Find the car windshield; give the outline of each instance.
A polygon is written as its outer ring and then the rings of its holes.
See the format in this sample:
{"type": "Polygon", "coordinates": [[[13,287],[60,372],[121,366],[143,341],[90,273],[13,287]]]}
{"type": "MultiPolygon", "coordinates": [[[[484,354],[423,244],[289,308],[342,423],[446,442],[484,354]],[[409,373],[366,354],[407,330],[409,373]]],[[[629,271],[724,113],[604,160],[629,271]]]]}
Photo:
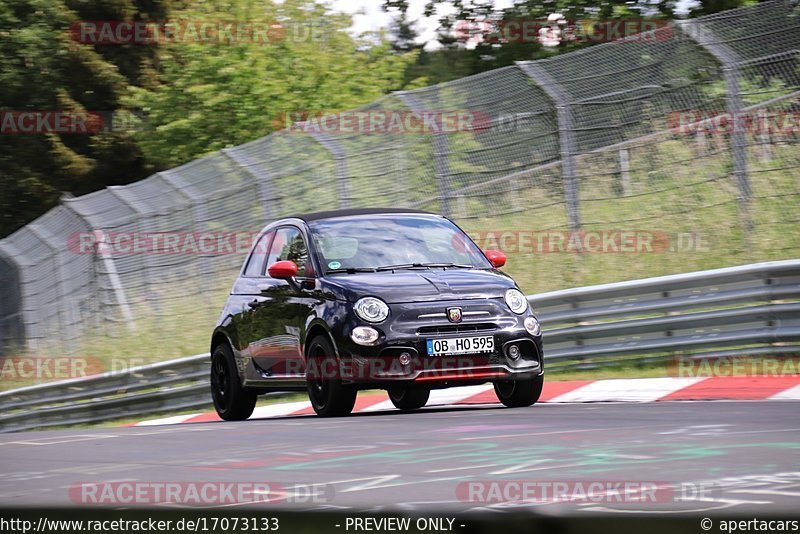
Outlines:
{"type": "Polygon", "coordinates": [[[326,272],[369,271],[402,269],[447,268],[492,267],[477,247],[458,227],[446,219],[429,216],[370,215],[320,220],[310,222],[311,235],[326,272]]]}

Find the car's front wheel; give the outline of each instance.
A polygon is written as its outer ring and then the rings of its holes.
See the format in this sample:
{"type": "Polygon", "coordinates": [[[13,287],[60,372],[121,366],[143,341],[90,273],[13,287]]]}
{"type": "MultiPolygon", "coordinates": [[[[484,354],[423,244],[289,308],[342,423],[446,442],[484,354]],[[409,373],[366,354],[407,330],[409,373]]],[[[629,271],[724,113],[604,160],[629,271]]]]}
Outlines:
{"type": "Polygon", "coordinates": [[[541,394],[544,380],[544,374],[536,376],[532,379],[518,380],[498,381],[494,382],[494,389],[497,396],[501,403],[508,407],[524,407],[533,405],[538,401],[541,394]]]}
{"type": "Polygon", "coordinates": [[[242,386],[239,378],[231,348],[224,344],[216,346],[212,355],[210,380],[213,403],[218,414],[223,420],[234,421],[245,420],[252,414],[257,400],[257,395],[253,392],[242,386]]]}
{"type": "Polygon", "coordinates": [[[318,336],[311,341],[307,353],[307,387],[310,401],[316,414],[323,417],[344,416],[352,412],[356,400],[357,390],[343,385],[339,376],[337,359],[332,344],[326,337],[318,336]]]}
{"type": "Polygon", "coordinates": [[[395,407],[401,410],[413,410],[421,408],[428,402],[430,394],[430,389],[412,389],[398,387],[387,390],[390,400],[395,407]]]}

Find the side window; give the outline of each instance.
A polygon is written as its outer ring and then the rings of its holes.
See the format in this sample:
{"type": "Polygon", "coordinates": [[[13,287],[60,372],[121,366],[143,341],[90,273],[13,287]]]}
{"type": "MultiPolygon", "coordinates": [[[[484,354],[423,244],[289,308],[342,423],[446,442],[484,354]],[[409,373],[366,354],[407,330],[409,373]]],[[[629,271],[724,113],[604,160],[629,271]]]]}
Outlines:
{"type": "Polygon", "coordinates": [[[285,227],[277,230],[276,234],[271,246],[267,262],[267,267],[278,261],[290,260],[297,264],[299,276],[312,276],[312,270],[308,260],[308,249],[301,233],[297,228],[291,227],[285,227]]]}
{"type": "Polygon", "coordinates": [[[275,233],[274,231],[263,234],[259,239],[256,246],[251,253],[246,267],[244,272],[244,276],[264,276],[266,269],[265,262],[271,239],[275,233]]]}

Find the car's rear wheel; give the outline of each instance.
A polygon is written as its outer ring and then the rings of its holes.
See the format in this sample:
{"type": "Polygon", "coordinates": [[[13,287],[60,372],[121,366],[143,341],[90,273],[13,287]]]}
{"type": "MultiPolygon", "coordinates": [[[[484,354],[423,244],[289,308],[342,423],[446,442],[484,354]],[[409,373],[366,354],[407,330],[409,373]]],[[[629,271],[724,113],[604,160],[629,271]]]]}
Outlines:
{"type": "Polygon", "coordinates": [[[538,401],[541,394],[544,380],[543,374],[530,379],[522,380],[494,381],[494,389],[496,394],[501,403],[508,407],[524,407],[533,405],[538,401]]]}
{"type": "Polygon", "coordinates": [[[356,389],[343,385],[338,373],[338,364],[332,344],[326,337],[318,336],[311,341],[307,353],[307,387],[310,401],[316,414],[323,417],[345,416],[351,413],[355,404],[357,393],[356,389]]]}
{"type": "Polygon", "coordinates": [[[421,408],[428,402],[430,394],[430,389],[413,389],[397,387],[388,389],[388,393],[390,400],[395,407],[401,410],[413,410],[421,408]]]}
{"type": "Polygon", "coordinates": [[[212,355],[210,379],[213,403],[218,414],[223,420],[232,421],[246,420],[252,413],[257,402],[257,395],[246,388],[242,387],[231,349],[225,343],[216,347],[212,355]]]}

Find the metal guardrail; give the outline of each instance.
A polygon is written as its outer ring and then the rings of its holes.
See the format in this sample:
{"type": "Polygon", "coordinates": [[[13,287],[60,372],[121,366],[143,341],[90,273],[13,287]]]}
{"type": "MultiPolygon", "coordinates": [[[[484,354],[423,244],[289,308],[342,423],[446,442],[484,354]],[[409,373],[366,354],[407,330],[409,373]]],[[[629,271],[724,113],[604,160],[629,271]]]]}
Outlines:
{"type": "Polygon", "coordinates": [[[546,361],[548,369],[586,368],[619,364],[637,364],[680,357],[701,358],[736,355],[800,354],[800,260],[785,260],[550,292],[529,297],[530,302],[539,315],[544,328],[546,361]]]}
{"type": "Polygon", "coordinates": [[[198,355],[130,368],[120,372],[110,372],[84,378],[59,381],[21,388],[0,393],[0,431],[17,431],[75,424],[100,422],[155,413],[206,407],[211,403],[208,379],[209,354],[198,355]]]}
{"type": "MultiPolygon", "coordinates": [[[[677,356],[693,358],[735,355],[761,356],[775,354],[800,354],[800,260],[787,260],[549,292],[528,297],[544,326],[547,369],[585,368],[664,361],[677,356]]],[[[37,385],[0,393],[0,431],[7,432],[127,418],[156,413],[209,407],[210,403],[208,380],[209,354],[192,356],[85,378],[37,385]]]]}

